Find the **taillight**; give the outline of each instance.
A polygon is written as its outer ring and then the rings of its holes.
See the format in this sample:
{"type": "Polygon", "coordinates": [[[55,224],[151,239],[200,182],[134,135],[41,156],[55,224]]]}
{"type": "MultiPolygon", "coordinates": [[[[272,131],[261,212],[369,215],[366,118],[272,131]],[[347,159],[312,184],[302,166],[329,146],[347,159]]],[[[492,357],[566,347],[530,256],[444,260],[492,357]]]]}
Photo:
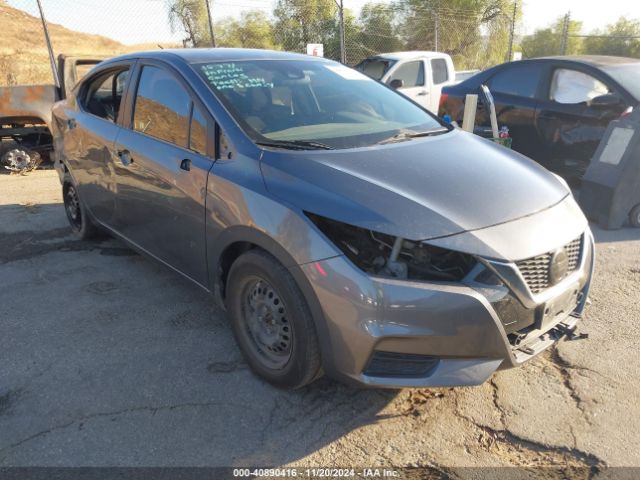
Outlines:
{"type": "Polygon", "coordinates": [[[630,105],[620,116],[620,118],[624,118],[630,115],[633,111],[633,107],[631,106],[630,105]]]}
{"type": "Polygon", "coordinates": [[[439,104],[440,109],[441,108],[443,107],[445,103],[448,98],[448,94],[446,93],[441,93],[439,104]]]}

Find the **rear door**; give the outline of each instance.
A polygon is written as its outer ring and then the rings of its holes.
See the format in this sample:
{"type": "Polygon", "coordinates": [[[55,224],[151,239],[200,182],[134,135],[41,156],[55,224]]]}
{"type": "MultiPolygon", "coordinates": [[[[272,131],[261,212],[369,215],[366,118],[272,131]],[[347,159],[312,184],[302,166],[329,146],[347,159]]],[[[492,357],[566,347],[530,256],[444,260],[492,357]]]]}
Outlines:
{"type": "Polygon", "coordinates": [[[119,232],[136,245],[203,286],[207,284],[207,271],[205,249],[205,197],[208,172],[213,164],[210,153],[214,143],[209,141],[213,127],[203,106],[191,91],[178,73],[161,63],[144,61],[138,65],[134,92],[129,103],[129,121],[118,136],[116,146],[118,157],[116,164],[117,195],[117,222],[119,232]]]}
{"type": "Polygon", "coordinates": [[[454,80],[453,76],[455,75],[446,58],[432,58],[428,60],[428,64],[429,68],[427,68],[429,85],[427,98],[428,108],[431,112],[437,113],[439,108],[441,94],[443,87],[449,84],[454,80]]]}
{"type": "MultiPolygon", "coordinates": [[[[430,109],[431,106],[429,97],[428,86],[425,73],[425,63],[423,59],[400,62],[393,67],[388,76],[385,82],[389,86],[393,80],[401,80],[403,84],[397,91],[408,97],[425,108],[430,109]]],[[[431,111],[437,111],[437,104],[436,109],[431,111]]]]}
{"type": "Polygon", "coordinates": [[[620,117],[628,105],[622,101],[618,104],[607,106],[592,105],[591,101],[596,97],[610,93],[619,94],[608,78],[596,70],[571,64],[554,64],[549,66],[544,87],[544,94],[538,106],[537,117],[537,131],[541,154],[544,158],[547,167],[567,177],[579,177],[583,174],[598,146],[610,121],[620,117]]]}
{"type": "Polygon", "coordinates": [[[115,225],[115,194],[116,190],[115,173],[115,155],[114,144],[120,128],[118,122],[122,114],[121,107],[132,65],[128,63],[119,63],[97,73],[83,83],[76,98],[70,98],[67,102],[76,103],[76,108],[68,108],[63,123],[60,127],[63,131],[64,156],[69,166],[74,180],[85,205],[98,221],[110,227],[115,225]]]}
{"type": "MultiPolygon", "coordinates": [[[[513,62],[500,69],[486,81],[494,99],[499,127],[508,126],[513,141],[512,148],[517,151],[539,161],[535,124],[535,116],[544,65],[536,62],[513,62]]],[[[479,100],[478,104],[477,125],[484,127],[491,127],[489,111],[479,100]]]]}

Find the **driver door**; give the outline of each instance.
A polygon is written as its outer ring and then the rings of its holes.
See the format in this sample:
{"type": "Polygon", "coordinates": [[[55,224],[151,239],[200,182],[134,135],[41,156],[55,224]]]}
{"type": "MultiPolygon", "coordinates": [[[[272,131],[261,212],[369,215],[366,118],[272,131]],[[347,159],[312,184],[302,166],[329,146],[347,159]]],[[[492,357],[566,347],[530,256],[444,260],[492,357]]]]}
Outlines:
{"type": "Polygon", "coordinates": [[[403,85],[396,90],[406,96],[426,109],[430,109],[431,106],[427,86],[425,79],[425,65],[423,60],[415,60],[397,65],[390,74],[386,82],[389,86],[393,80],[401,80],[403,85]]]}

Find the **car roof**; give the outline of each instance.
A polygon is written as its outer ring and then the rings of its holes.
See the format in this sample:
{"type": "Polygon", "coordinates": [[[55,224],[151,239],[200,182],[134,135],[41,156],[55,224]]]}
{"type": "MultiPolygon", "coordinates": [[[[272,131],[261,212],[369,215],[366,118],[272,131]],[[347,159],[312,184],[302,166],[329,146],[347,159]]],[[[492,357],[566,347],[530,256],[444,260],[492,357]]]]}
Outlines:
{"type": "Polygon", "coordinates": [[[600,67],[617,65],[635,63],[640,63],[640,59],[637,59],[625,57],[612,56],[596,55],[569,55],[567,56],[552,56],[536,58],[531,60],[554,60],[569,61],[586,64],[595,67],[600,67]]]}
{"type": "Polygon", "coordinates": [[[403,51],[401,52],[393,52],[380,54],[375,56],[375,58],[381,58],[395,60],[402,60],[414,58],[425,58],[423,57],[431,58],[436,57],[440,58],[446,55],[441,52],[429,51],[403,51]]]}
{"type": "Polygon", "coordinates": [[[314,57],[307,55],[295,53],[260,49],[228,48],[179,48],[177,49],[166,49],[147,51],[135,52],[119,56],[112,59],[113,61],[140,58],[149,58],[153,59],[172,58],[178,57],[187,63],[200,63],[204,62],[252,60],[272,59],[289,60],[327,60],[320,57],[314,57]]]}

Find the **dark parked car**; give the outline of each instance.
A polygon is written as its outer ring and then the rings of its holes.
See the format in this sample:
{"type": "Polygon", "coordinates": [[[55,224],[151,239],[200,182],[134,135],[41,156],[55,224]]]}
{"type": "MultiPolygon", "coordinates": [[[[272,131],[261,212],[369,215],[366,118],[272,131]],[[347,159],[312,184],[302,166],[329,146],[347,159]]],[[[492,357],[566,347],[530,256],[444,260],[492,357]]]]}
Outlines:
{"type": "Polygon", "coordinates": [[[496,369],[516,366],[534,356],[574,329],[586,302],[593,265],[593,240],[586,221],[564,182],[532,161],[478,137],[446,126],[431,114],[384,85],[338,63],[309,56],[259,50],[189,49],[127,55],[101,63],[78,85],[69,99],[56,105],[53,111],[57,161],[67,215],[74,231],[83,239],[102,228],[171,268],[210,293],[227,310],[235,337],[252,370],[277,386],[299,387],[325,373],[340,379],[377,386],[473,385],[485,381],[496,369]]]}
{"type": "MultiPolygon", "coordinates": [[[[478,93],[482,84],[488,85],[494,98],[499,124],[508,126],[513,140],[513,149],[531,158],[568,179],[581,178],[595,152],[609,122],[631,112],[640,102],[640,59],[600,56],[566,56],[535,59],[506,63],[484,71],[457,85],[445,87],[441,96],[439,115],[449,114],[453,120],[462,121],[465,95],[471,93],[478,93]]],[[[480,102],[476,122],[477,126],[490,126],[488,112],[480,102]]]]}

